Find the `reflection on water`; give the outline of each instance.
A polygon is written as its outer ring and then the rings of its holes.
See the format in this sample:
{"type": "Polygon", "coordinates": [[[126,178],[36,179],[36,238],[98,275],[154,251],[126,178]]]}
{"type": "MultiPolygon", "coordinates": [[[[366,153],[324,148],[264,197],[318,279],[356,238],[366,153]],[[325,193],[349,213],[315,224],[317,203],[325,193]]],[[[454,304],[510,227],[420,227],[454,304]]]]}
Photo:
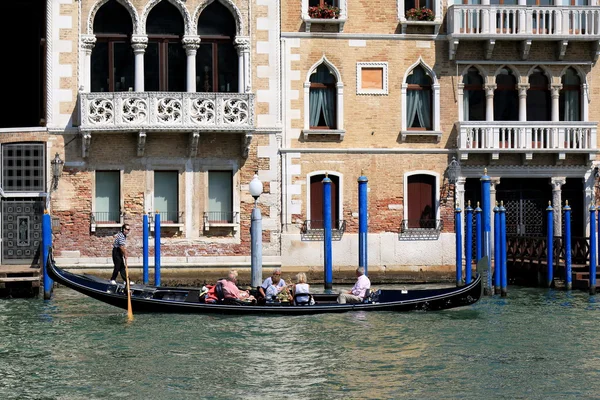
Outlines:
{"type": "Polygon", "coordinates": [[[508,298],[489,297],[470,307],[439,312],[390,313],[386,312],[284,317],[251,317],[137,314],[133,323],[127,324],[125,312],[90,299],[64,288],[58,288],[52,301],[45,302],[39,299],[16,299],[0,301],[0,399],[57,398],[116,398],[184,399],[279,398],[333,399],[344,398],[427,399],[478,399],[482,398],[533,399],[597,398],[600,391],[599,369],[600,361],[600,300],[584,293],[510,287],[508,298]]]}

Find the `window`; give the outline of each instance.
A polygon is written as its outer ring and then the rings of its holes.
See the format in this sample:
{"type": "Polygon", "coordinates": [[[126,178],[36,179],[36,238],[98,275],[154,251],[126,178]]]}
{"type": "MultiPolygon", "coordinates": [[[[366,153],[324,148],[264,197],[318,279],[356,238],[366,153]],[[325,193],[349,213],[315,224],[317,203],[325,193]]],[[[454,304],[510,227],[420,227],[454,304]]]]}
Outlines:
{"type": "Polygon", "coordinates": [[[233,175],[232,171],[213,171],[208,171],[208,210],[206,219],[209,224],[230,224],[234,223],[233,203],[233,175]]]}
{"type": "Polygon", "coordinates": [[[121,222],[120,185],[120,171],[95,171],[95,189],[94,204],[93,221],[97,224],[118,224],[121,222]]]}
{"type": "Polygon", "coordinates": [[[359,62],[357,65],[357,94],[388,94],[387,67],[387,62],[359,62]]]}
{"type": "Polygon", "coordinates": [[[181,42],[181,38],[184,32],[184,24],[180,12],[169,1],[161,1],[151,11],[147,19],[147,29],[149,41],[144,56],[144,83],[146,91],[160,91],[183,92],[186,88],[186,54],[181,42]]]}
{"type": "Polygon", "coordinates": [[[179,218],[178,195],[178,171],[154,171],[154,208],[160,215],[161,223],[174,224],[180,223],[179,218]]]}
{"type": "Polygon", "coordinates": [[[424,7],[433,10],[434,6],[433,5],[433,0],[404,0],[405,11],[407,11],[413,8],[415,8],[419,9],[424,7]]]}
{"type": "Polygon", "coordinates": [[[562,89],[560,90],[559,105],[559,117],[560,121],[581,121],[581,83],[578,73],[572,68],[568,68],[562,78],[562,89]]]}
{"type": "Polygon", "coordinates": [[[339,0],[309,0],[309,7],[318,6],[323,7],[327,5],[333,6],[336,7],[340,7],[339,0]]]}
{"type": "MultiPolygon", "coordinates": [[[[310,219],[309,229],[324,229],[323,204],[323,184],[322,182],[326,175],[324,174],[317,174],[310,176],[310,187],[309,191],[310,201],[309,221],[310,219]]],[[[340,205],[340,180],[339,176],[329,174],[327,175],[331,182],[331,219],[332,229],[339,229],[340,213],[339,215],[340,205]]]]}
{"type": "Polygon", "coordinates": [[[26,191],[41,192],[45,191],[44,144],[4,144],[2,147],[2,189],[6,192],[22,192],[26,191]]]}
{"type": "Polygon", "coordinates": [[[197,91],[204,92],[238,92],[238,55],[233,43],[236,33],[236,24],[229,10],[218,1],[214,1],[203,11],[199,18],[197,32],[201,40],[196,58],[197,84],[197,91]]]}
{"type": "Polygon", "coordinates": [[[336,129],[336,82],[335,77],[326,65],[321,64],[311,76],[310,81],[309,101],[310,103],[310,129],[336,129]]]}
{"type": "Polygon", "coordinates": [[[463,88],[463,103],[464,121],[484,121],[486,118],[486,101],[483,78],[475,67],[471,67],[463,78],[464,87],[463,88]]]}
{"type": "Polygon", "coordinates": [[[431,79],[426,73],[423,67],[418,66],[413,69],[411,74],[407,78],[407,130],[432,130],[432,90],[431,79]]]}
{"type": "Polygon", "coordinates": [[[517,80],[512,71],[506,68],[502,68],[496,78],[496,88],[494,92],[494,121],[519,121],[519,101],[517,87],[517,80]]]}
{"type": "Polygon", "coordinates": [[[91,92],[112,92],[133,90],[134,82],[134,55],[129,36],[133,30],[131,18],[126,9],[115,0],[112,0],[103,5],[98,11],[94,20],[94,33],[98,39],[92,51],[91,60],[91,92]]]}
{"type": "Polygon", "coordinates": [[[540,68],[535,68],[529,78],[530,87],[527,91],[527,121],[551,121],[551,103],[548,79],[540,68]]]}
{"type": "Polygon", "coordinates": [[[406,220],[403,225],[409,228],[425,228],[436,229],[437,225],[436,216],[436,177],[432,175],[421,174],[409,175],[407,181],[407,194],[405,198],[408,202],[405,206],[407,209],[406,220]]]}

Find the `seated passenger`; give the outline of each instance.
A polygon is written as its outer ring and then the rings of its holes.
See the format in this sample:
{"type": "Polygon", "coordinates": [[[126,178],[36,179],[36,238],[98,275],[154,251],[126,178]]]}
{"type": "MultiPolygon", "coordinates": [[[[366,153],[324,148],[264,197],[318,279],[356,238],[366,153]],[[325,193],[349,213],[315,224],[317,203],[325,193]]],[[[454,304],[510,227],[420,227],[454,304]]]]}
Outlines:
{"type": "Polygon", "coordinates": [[[281,269],[279,268],[275,268],[271,277],[266,278],[262,284],[259,288],[259,293],[264,297],[266,297],[266,292],[269,287],[269,286],[273,284],[275,278],[279,279],[276,285],[279,289],[286,286],[285,280],[281,279],[281,269]]]}
{"type": "MultiPolygon", "coordinates": [[[[272,303],[278,300],[277,297],[282,293],[286,293],[288,287],[279,285],[283,280],[281,279],[280,274],[276,274],[274,273],[271,279],[271,283],[268,286],[265,292],[265,299],[267,304],[272,303]]],[[[262,286],[261,289],[262,291],[262,286]]]]}
{"type": "Polygon", "coordinates": [[[219,280],[217,283],[221,282],[223,291],[224,299],[235,299],[247,301],[248,300],[254,300],[254,297],[250,295],[248,291],[242,291],[236,286],[237,278],[238,274],[236,270],[230,270],[228,274],[227,278],[219,280]]]}
{"type": "Polygon", "coordinates": [[[296,278],[297,282],[292,288],[292,296],[296,305],[303,304],[314,304],[314,301],[310,295],[309,297],[310,290],[310,286],[306,283],[307,281],[306,274],[301,272],[297,274],[296,278]]]}
{"type": "Polygon", "coordinates": [[[362,303],[364,299],[367,289],[370,289],[370,281],[366,275],[364,275],[364,267],[358,267],[356,270],[357,281],[351,290],[344,292],[340,292],[337,300],[339,304],[354,303],[362,303]]]}

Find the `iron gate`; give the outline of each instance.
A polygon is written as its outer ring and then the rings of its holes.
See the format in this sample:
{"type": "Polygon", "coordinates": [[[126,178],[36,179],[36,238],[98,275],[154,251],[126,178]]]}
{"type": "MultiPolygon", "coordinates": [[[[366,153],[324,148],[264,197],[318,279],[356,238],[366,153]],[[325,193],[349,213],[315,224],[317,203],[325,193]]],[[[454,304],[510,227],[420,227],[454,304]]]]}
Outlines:
{"type": "Polygon", "coordinates": [[[8,199],[4,198],[2,202],[2,264],[32,264],[39,257],[39,253],[42,237],[42,218],[44,206],[44,201],[41,199],[8,199]]]}
{"type": "Polygon", "coordinates": [[[506,212],[506,232],[507,236],[544,236],[545,216],[545,211],[547,199],[545,201],[541,192],[526,190],[512,190],[502,191],[498,190],[497,198],[503,201],[506,212]]]}

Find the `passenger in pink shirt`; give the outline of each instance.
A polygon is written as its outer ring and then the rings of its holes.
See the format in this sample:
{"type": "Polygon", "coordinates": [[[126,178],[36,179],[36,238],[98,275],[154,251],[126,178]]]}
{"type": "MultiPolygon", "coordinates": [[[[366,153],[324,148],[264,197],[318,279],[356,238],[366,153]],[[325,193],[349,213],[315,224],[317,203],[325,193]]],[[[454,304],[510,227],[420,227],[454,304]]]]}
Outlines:
{"type": "Polygon", "coordinates": [[[358,267],[356,270],[357,281],[351,290],[346,292],[340,292],[337,300],[339,304],[354,303],[362,303],[367,289],[370,289],[370,281],[366,275],[364,275],[364,267],[358,267]]]}
{"type": "Polygon", "coordinates": [[[248,291],[242,291],[236,286],[237,278],[238,274],[236,270],[230,270],[228,274],[227,278],[219,280],[221,281],[223,290],[224,298],[230,298],[242,300],[252,300],[255,298],[250,295],[248,291]]]}

